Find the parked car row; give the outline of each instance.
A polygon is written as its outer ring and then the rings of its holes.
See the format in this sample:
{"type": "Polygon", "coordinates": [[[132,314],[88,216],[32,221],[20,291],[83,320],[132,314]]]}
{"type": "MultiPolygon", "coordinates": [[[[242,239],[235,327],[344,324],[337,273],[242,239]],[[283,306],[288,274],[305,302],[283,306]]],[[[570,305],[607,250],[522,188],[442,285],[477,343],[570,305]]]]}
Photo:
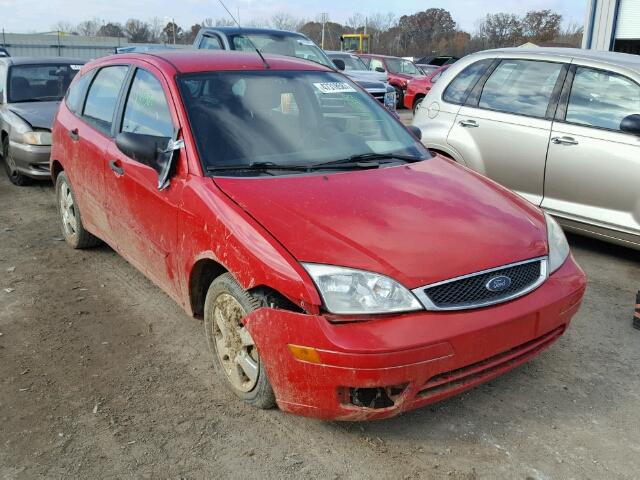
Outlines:
{"type": "Polygon", "coordinates": [[[640,169],[640,57],[634,55],[573,49],[525,49],[517,48],[481,52],[464,58],[450,67],[422,102],[413,123],[421,129],[423,143],[432,150],[443,154],[515,191],[535,205],[554,215],[569,230],[640,249],[640,196],[638,192],[638,173],[640,169]]]}

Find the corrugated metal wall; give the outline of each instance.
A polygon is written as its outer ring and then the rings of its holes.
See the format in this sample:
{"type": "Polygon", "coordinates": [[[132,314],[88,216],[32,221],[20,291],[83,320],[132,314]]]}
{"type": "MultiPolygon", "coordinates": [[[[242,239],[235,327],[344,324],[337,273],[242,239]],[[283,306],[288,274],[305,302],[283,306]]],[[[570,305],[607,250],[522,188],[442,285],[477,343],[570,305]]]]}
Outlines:
{"type": "Polygon", "coordinates": [[[640,0],[621,0],[618,17],[616,32],[616,39],[625,40],[640,40],[640,0]]]}
{"type": "Polygon", "coordinates": [[[28,34],[0,33],[0,45],[7,49],[11,56],[22,57],[28,56],[33,57],[68,57],[88,60],[116,53],[116,48],[133,44],[129,44],[124,38],[112,37],[88,37],[54,32],[50,34],[28,34]]]}

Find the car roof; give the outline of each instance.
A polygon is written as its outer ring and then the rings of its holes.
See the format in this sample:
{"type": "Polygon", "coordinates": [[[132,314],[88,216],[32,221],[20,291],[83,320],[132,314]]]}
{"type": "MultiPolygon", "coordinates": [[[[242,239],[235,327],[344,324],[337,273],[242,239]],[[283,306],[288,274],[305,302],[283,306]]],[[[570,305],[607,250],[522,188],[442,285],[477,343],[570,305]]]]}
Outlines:
{"type": "Polygon", "coordinates": [[[85,64],[86,61],[81,59],[68,57],[2,57],[2,60],[6,62],[10,65],[54,64],[73,64],[80,65],[85,64]]]}
{"type": "Polygon", "coordinates": [[[199,30],[203,33],[207,33],[220,32],[226,35],[230,35],[247,34],[251,35],[260,34],[265,34],[287,36],[307,38],[304,34],[297,32],[276,29],[262,28],[258,28],[254,27],[248,28],[233,26],[222,26],[218,27],[204,27],[199,30]]]}
{"type": "Polygon", "coordinates": [[[508,53],[514,53],[534,56],[541,55],[549,55],[549,54],[585,60],[589,60],[618,65],[626,67],[640,72],[640,56],[636,55],[616,52],[590,50],[574,48],[542,47],[531,48],[511,47],[513,48],[505,48],[490,50],[477,53],[491,53],[495,52],[508,53]]]}
{"type": "MultiPolygon", "coordinates": [[[[179,73],[190,73],[212,71],[267,70],[260,57],[257,53],[231,50],[194,50],[170,50],[120,54],[103,57],[96,61],[96,64],[102,64],[105,60],[121,62],[130,59],[141,60],[152,64],[162,70],[166,70],[169,65],[179,73]]],[[[269,65],[269,70],[305,70],[334,71],[329,68],[314,62],[293,57],[265,54],[264,57],[269,65]]],[[[91,68],[94,64],[93,62],[85,67],[91,68]]]]}
{"type": "Polygon", "coordinates": [[[356,54],[349,52],[341,51],[337,51],[325,50],[325,53],[328,55],[341,56],[348,56],[350,57],[357,56],[356,54]]]}

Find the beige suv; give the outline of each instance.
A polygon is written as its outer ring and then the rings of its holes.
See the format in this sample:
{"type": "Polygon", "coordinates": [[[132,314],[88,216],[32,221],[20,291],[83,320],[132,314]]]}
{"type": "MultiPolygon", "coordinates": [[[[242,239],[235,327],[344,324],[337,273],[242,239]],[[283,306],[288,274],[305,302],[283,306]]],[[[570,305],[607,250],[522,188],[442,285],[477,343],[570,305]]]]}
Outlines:
{"type": "Polygon", "coordinates": [[[461,59],[447,71],[426,97],[412,122],[422,130],[422,140],[425,145],[510,188],[555,216],[566,229],[640,249],[640,56],[573,49],[513,49],[488,50],[461,59]]]}

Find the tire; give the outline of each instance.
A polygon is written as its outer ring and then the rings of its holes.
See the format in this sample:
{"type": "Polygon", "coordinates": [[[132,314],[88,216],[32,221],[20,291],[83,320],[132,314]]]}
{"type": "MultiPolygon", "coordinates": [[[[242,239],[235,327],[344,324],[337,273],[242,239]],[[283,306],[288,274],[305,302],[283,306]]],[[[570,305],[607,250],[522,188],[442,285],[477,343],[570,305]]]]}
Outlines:
{"type": "Polygon", "coordinates": [[[9,179],[14,185],[19,186],[26,186],[31,183],[31,179],[17,171],[15,164],[11,157],[10,147],[9,140],[8,136],[5,136],[2,141],[2,154],[4,165],[5,171],[9,179]]]}
{"type": "Polygon", "coordinates": [[[261,409],[270,409],[276,406],[274,393],[255,345],[248,332],[242,323],[242,318],[261,307],[261,301],[247,292],[238,284],[229,272],[218,277],[211,283],[206,296],[204,314],[204,329],[211,353],[213,366],[217,374],[224,378],[226,386],[237,396],[253,407],[261,409]]]}
{"type": "Polygon", "coordinates": [[[421,108],[422,102],[423,104],[424,97],[420,97],[414,102],[413,109],[413,116],[415,116],[419,108],[421,108]]]}
{"type": "Polygon", "coordinates": [[[100,243],[100,240],[85,229],[82,222],[80,211],[76,202],[70,183],[63,170],[58,176],[56,180],[56,202],[63,235],[67,243],[74,249],[82,249],[94,247],[100,243]]]}

